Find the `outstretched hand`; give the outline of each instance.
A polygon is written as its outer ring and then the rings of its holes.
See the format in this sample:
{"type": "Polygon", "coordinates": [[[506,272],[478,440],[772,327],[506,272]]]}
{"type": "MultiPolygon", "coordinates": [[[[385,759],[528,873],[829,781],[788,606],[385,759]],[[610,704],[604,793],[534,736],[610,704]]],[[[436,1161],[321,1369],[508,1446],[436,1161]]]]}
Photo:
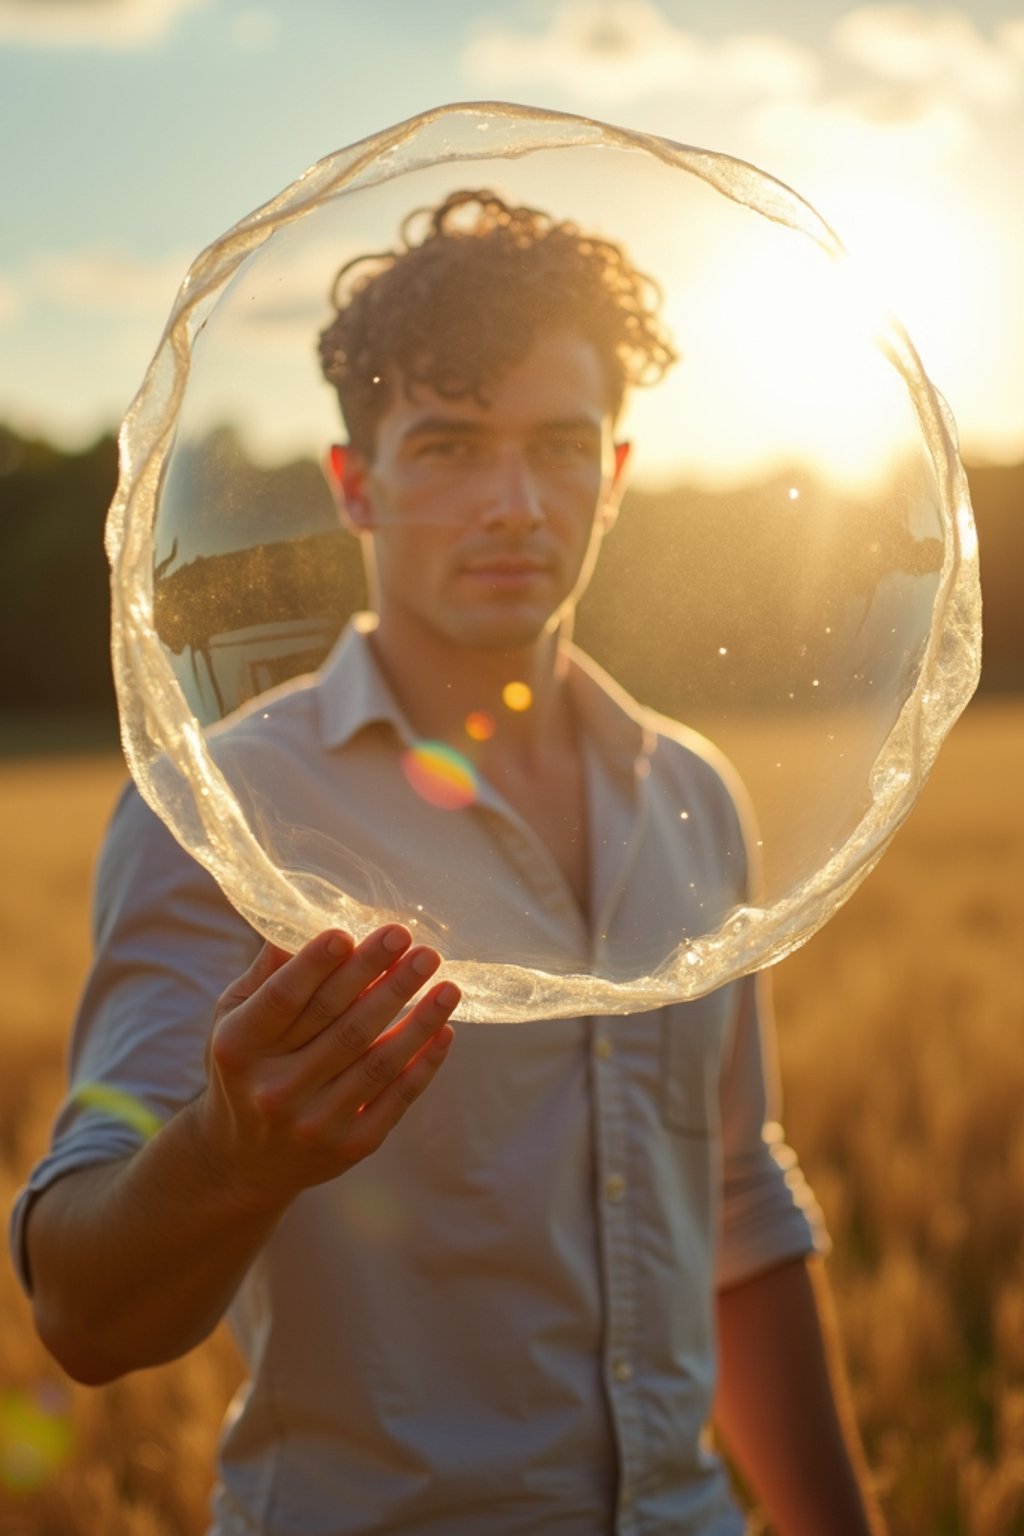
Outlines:
{"type": "Polygon", "coordinates": [[[257,1209],[282,1207],[305,1188],[337,1176],[376,1150],[441,1067],[455,1034],[448,1020],[461,996],[452,982],[437,983],[402,1013],[441,962],[436,950],[412,944],[410,933],[398,924],[377,930],[357,946],[342,931],[323,932],[292,956],[268,942],[248,970],[220,998],[207,1053],[208,1086],[195,1108],[195,1122],[205,1156],[242,1202],[257,1209]]]}

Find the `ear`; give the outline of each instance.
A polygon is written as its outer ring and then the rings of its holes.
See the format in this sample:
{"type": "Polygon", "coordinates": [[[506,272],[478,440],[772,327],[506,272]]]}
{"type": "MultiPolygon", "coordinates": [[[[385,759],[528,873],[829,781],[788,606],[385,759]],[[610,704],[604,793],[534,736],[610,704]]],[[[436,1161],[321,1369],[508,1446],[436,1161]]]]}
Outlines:
{"type": "Polygon", "coordinates": [[[368,468],[364,455],[350,445],[334,443],[330,446],[323,467],[325,475],[343,522],[352,532],[363,533],[372,527],[372,516],[367,495],[366,481],[368,468]]]}
{"type": "Polygon", "coordinates": [[[600,511],[601,528],[603,532],[609,531],[615,524],[627,480],[627,468],[631,456],[632,444],[627,441],[614,443],[614,466],[610,485],[600,511]]]}

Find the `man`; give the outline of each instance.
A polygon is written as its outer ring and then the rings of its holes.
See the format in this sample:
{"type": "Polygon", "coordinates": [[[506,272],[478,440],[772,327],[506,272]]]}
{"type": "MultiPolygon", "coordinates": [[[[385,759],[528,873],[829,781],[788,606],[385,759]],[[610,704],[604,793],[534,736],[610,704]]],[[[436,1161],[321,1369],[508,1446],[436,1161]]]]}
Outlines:
{"type": "MultiPolygon", "coordinates": [[[[871,1526],[832,1387],[816,1300],[811,1200],[769,1120],[770,1035],[761,984],[750,978],[697,1003],[637,1016],[464,1027],[449,1059],[456,987],[429,981],[440,955],[392,922],[360,942],[325,932],[291,958],[259,940],[132,793],[116,818],[100,872],[98,954],[76,1033],[73,1079],[129,1094],[165,1123],[151,1139],[72,1092],[53,1145],[15,1211],[15,1245],[43,1339],[73,1376],[94,1383],[186,1352],[229,1310],[252,1380],[225,1438],[215,1516],[217,1536],[385,1536],[739,1532],[743,1525],[706,1432],[711,1415],[783,1533],[865,1533],[871,1526]]],[[[626,384],[657,375],[672,359],[651,288],[617,248],[484,192],[456,194],[428,213],[425,235],[352,270],[320,349],[350,434],[333,460],[344,517],[368,553],[377,623],[347,630],[319,679],[300,681],[229,723],[217,742],[220,764],[279,763],[279,816],[302,816],[408,889],[443,892],[452,954],[519,959],[553,969],[642,974],[684,913],[692,880],[727,908],[744,894],[742,829],[720,769],[683,731],[640,710],[565,642],[564,633],[619,499],[627,450],[613,435],[626,384]],[[426,803],[405,773],[423,738],[476,755],[477,800],[455,814],[426,803]],[[679,805],[689,806],[694,836],[678,843],[679,805]],[[528,709],[502,707],[510,682],[528,709]]]]}

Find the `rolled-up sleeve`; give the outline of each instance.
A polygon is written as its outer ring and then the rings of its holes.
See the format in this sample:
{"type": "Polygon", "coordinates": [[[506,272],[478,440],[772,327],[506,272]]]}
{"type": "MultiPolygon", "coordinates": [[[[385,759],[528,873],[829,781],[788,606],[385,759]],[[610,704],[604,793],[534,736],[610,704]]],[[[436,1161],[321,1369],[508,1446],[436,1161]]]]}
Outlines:
{"type": "Polygon", "coordinates": [[[58,1179],[78,1169],[127,1157],[201,1090],[205,1080],[203,1058],[217,1000],[227,984],[246,969],[261,941],[226,901],[213,879],[183,850],[131,786],[117,807],[97,870],[94,910],[94,963],[82,995],[72,1038],[67,1095],[58,1114],[49,1151],[33,1170],[12,1207],[10,1245],[16,1272],[27,1290],[32,1289],[25,1251],[25,1224],[32,1201],[58,1179]]]}
{"type": "Polygon", "coordinates": [[[745,978],[733,1038],[722,1070],[721,1089],[722,1170],[721,1223],[715,1279],[719,1289],[731,1286],[788,1259],[814,1252],[827,1252],[828,1242],[823,1216],[779,1125],[780,1101],[772,1011],[767,976],[745,978]]]}

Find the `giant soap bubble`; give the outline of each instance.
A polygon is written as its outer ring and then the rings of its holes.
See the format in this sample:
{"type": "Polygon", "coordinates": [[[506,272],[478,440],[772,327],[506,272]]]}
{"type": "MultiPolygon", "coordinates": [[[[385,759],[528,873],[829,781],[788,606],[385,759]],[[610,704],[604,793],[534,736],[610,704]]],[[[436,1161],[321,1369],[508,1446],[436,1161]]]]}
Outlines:
{"type": "MultiPolygon", "coordinates": [[[[107,529],[114,595],[113,650],[127,760],[143,795],[257,930],[290,949],[332,924],[359,933],[395,917],[438,946],[464,992],[463,1017],[495,1021],[633,1011],[691,998],[782,957],[816,930],[867,874],[907,812],[978,676],[980,606],[973,524],[951,419],[901,328],[877,310],[827,225],[794,191],[737,159],[551,112],[488,103],[439,108],[328,158],[206,250],[187,274],[159,349],[121,433],[121,479],[107,529]],[[375,373],[385,412],[362,471],[376,478],[365,506],[348,458],[334,454],[337,485],[321,469],[346,434],[317,353],[338,272],[358,258],[425,244],[433,211],[454,194],[485,190],[577,230],[576,246],[622,251],[679,360],[667,369],[639,363],[614,438],[631,443],[628,484],[613,528],[610,446],[583,406],[547,399],[580,327],[543,287],[499,325],[510,357],[468,386],[462,357],[490,322],[467,287],[455,327],[424,302],[401,327],[409,356],[397,381],[375,373]],[[563,487],[594,470],[602,484],[585,511],[603,547],[573,615],[555,579],[563,487]],[[428,513],[387,480],[415,440],[453,489],[428,513]],[[372,630],[359,546],[377,543],[379,588],[404,579],[404,595],[372,630]],[[467,638],[468,613],[485,628],[547,602],[527,640],[467,638]],[[553,795],[531,803],[514,768],[523,750],[545,753],[553,795]],[[430,643],[394,652],[401,601],[430,643]],[[431,373],[439,323],[454,360],[431,373]],[[559,759],[566,719],[584,745],[559,759]],[[586,842],[565,806],[587,804],[586,842]],[[345,631],[318,684],[309,675],[345,631]],[[548,665],[542,689],[523,656],[548,665]]],[[[481,201],[455,199],[453,237],[472,244],[481,201]]],[[[341,306],[384,261],[354,265],[340,281],[341,306]]]]}

